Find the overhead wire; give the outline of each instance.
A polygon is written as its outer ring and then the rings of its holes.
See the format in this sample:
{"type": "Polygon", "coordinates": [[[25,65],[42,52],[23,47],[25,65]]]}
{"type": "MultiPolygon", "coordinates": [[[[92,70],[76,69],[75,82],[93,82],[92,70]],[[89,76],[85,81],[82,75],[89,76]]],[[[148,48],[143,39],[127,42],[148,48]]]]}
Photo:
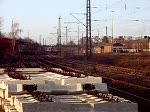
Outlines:
{"type": "Polygon", "coordinates": [[[133,11],[133,12],[126,14],[128,15],[122,16],[117,16],[120,18],[121,17],[125,17],[133,15],[143,11],[149,9],[150,7],[147,7],[138,11],[133,11]]]}
{"type": "MultiPolygon", "coordinates": [[[[114,17],[117,19],[119,18],[119,21],[122,21],[125,22],[125,20],[121,20],[120,18],[125,17],[127,18],[128,17],[131,15],[139,13],[150,8],[150,7],[146,7],[146,8],[136,11],[134,11],[122,16],[123,15],[116,17],[118,18],[114,17]]],[[[127,9],[127,5],[126,0],[125,1],[124,6],[125,12],[127,9]]],[[[110,6],[109,8],[111,8],[111,6],[115,6],[114,5],[119,3],[123,1],[122,0],[120,1],[119,1],[114,4],[110,6]]],[[[101,11],[102,11],[102,10],[101,9],[101,11]]],[[[148,21],[148,20],[147,19],[147,21],[148,21]]],[[[117,22],[118,22],[118,21],[117,20],[117,22]]],[[[120,23],[121,22],[119,22],[119,23],[120,23]]]]}
{"type": "MultiPolygon", "coordinates": [[[[101,9],[92,13],[92,15],[94,14],[98,14],[97,13],[107,9],[107,10],[112,7],[120,3],[121,2],[123,1],[121,0],[118,1],[106,7],[108,8],[105,9],[101,9]]],[[[80,19],[82,20],[86,18],[84,17],[82,18],[80,19]]]]}
{"type": "MultiPolygon", "coordinates": [[[[112,7],[122,2],[122,0],[120,0],[118,1],[113,4],[109,6],[107,6],[105,10],[107,10],[112,7]]],[[[91,15],[96,14],[104,10],[105,9],[101,9],[97,11],[92,13],[93,14],[91,15]]]]}
{"type": "MultiPolygon", "coordinates": [[[[117,5],[123,1],[121,0],[118,1],[106,7],[106,9],[101,9],[97,11],[92,13],[93,14],[91,15],[96,14],[104,10],[107,10],[117,5]]],[[[84,17],[80,19],[81,21],[86,18],[84,17]]],[[[107,20],[106,21],[107,23],[107,20]]]]}
{"type": "MultiPolygon", "coordinates": [[[[117,19],[119,18],[119,21],[118,20],[116,24],[118,23],[118,22],[120,23],[121,22],[123,21],[124,22],[126,21],[121,19],[122,17],[128,18],[129,16],[137,14],[137,13],[139,13],[147,9],[149,9],[150,7],[146,7],[146,8],[141,9],[131,12],[125,14],[125,15],[120,15],[120,16],[117,16],[115,17],[117,19]],[[119,21],[121,21],[119,22],[119,21]]],[[[99,10],[92,13],[92,15],[98,14],[97,13],[102,12],[102,13],[105,13],[106,10],[110,9],[123,2],[123,0],[120,0],[108,6],[106,8],[103,9],[100,9],[99,10]]],[[[128,4],[127,3],[126,0],[125,0],[125,2],[123,3],[122,9],[124,9],[125,11],[128,11],[128,4]]],[[[81,18],[80,20],[82,21],[83,19],[85,19],[85,17],[81,18]]],[[[131,26],[132,26],[132,25],[131,26]]]]}

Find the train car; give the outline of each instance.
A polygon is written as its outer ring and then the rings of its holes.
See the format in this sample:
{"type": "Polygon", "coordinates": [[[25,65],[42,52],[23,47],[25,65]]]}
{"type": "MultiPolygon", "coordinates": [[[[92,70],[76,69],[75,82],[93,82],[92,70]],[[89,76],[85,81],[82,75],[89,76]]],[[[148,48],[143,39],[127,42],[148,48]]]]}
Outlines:
{"type": "Polygon", "coordinates": [[[19,53],[24,51],[25,46],[25,42],[24,42],[20,40],[14,40],[10,38],[2,37],[0,39],[0,53],[1,55],[8,54],[14,54],[19,53]]]}

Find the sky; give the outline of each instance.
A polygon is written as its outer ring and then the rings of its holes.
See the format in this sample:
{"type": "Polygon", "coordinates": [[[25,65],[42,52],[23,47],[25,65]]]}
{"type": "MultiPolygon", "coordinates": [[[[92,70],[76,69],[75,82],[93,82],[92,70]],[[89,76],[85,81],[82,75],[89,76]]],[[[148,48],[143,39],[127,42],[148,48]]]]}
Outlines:
{"type": "MultiPolygon", "coordinates": [[[[23,38],[27,37],[29,31],[29,37],[38,42],[39,42],[39,35],[46,40],[47,44],[55,44],[57,41],[57,34],[56,36],[58,25],[58,19],[61,15],[62,42],[65,43],[65,25],[69,28],[68,36],[77,43],[77,32],[78,24],[74,23],[69,24],[66,22],[77,22],[77,20],[69,14],[71,13],[81,21],[85,25],[86,18],[84,14],[81,13],[86,13],[86,0],[0,0],[0,16],[3,20],[3,24],[2,31],[4,33],[9,33],[11,30],[11,26],[12,20],[19,23],[20,28],[24,31],[19,35],[23,38]],[[81,14],[75,14],[80,12],[81,14]]],[[[113,29],[113,33],[115,37],[120,35],[127,36],[135,36],[135,37],[139,36],[150,35],[150,12],[149,14],[150,6],[150,0],[91,0],[92,14],[92,36],[97,36],[99,33],[100,38],[106,34],[105,29],[107,25],[108,29],[108,34],[112,36],[112,27],[113,29]],[[98,20],[100,21],[93,21],[98,20]]],[[[85,35],[85,27],[81,24],[79,24],[80,30],[80,39],[83,32],[84,37],[85,35]]]]}

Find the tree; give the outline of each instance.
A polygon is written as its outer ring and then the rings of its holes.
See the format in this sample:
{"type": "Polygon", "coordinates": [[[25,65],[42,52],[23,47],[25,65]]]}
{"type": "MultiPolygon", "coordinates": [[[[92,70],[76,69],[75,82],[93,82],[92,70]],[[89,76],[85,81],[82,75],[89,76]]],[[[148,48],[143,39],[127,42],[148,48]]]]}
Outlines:
{"type": "Polygon", "coordinates": [[[105,43],[109,43],[109,40],[107,36],[105,36],[102,38],[102,42],[105,43]]]}
{"type": "Polygon", "coordinates": [[[22,40],[28,43],[34,43],[34,42],[31,38],[27,37],[26,37],[22,40]]]}
{"type": "Polygon", "coordinates": [[[76,45],[74,41],[70,41],[68,44],[68,45],[72,45],[72,46],[76,45]]]}
{"type": "Polygon", "coordinates": [[[25,42],[25,53],[30,54],[36,54],[45,53],[45,51],[44,46],[42,46],[30,38],[28,37],[23,38],[25,39],[20,38],[16,40],[19,40],[25,42]]]}
{"type": "Polygon", "coordinates": [[[102,40],[98,37],[100,36],[96,36],[92,39],[94,39],[94,43],[98,45],[101,41],[102,40]]]}
{"type": "MultiPolygon", "coordinates": [[[[86,48],[86,40],[87,38],[86,37],[82,37],[79,41],[79,43],[80,47],[85,48],[86,48]]],[[[93,39],[91,40],[92,46],[93,47],[95,43],[94,43],[93,39]]],[[[89,41],[87,42],[90,42],[90,39],[88,39],[89,41]]]]}
{"type": "Polygon", "coordinates": [[[83,47],[85,47],[86,43],[86,37],[82,37],[79,41],[79,44],[83,47]]]}

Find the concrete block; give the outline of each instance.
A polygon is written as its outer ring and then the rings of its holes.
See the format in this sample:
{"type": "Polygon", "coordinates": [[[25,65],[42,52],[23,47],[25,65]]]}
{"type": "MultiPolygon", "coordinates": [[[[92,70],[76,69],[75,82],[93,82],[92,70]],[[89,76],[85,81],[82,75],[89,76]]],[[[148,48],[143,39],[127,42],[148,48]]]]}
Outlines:
{"type": "Polygon", "coordinates": [[[95,112],[102,112],[100,111],[105,112],[111,112],[109,111],[114,112],[138,112],[138,108],[137,104],[133,103],[97,103],[99,104],[94,104],[94,108],[95,112]]]}
{"type": "Polygon", "coordinates": [[[69,92],[73,92],[80,91],[79,87],[77,90],[77,85],[73,85],[75,86],[69,86],[68,90],[69,92]]]}
{"type": "Polygon", "coordinates": [[[54,82],[49,80],[45,80],[45,84],[50,84],[54,85],[54,82]]]}
{"type": "Polygon", "coordinates": [[[6,89],[6,82],[5,81],[1,81],[0,84],[0,88],[2,89],[6,89]]]}
{"type": "Polygon", "coordinates": [[[90,77],[78,78],[74,77],[74,78],[63,79],[62,81],[62,85],[65,85],[70,84],[74,85],[78,83],[84,84],[89,83],[95,83],[93,84],[98,83],[100,83],[98,84],[102,83],[102,78],[100,77],[92,77],[88,76],[90,77]]]}
{"type": "Polygon", "coordinates": [[[61,68],[51,68],[54,70],[63,71],[61,68]]]}
{"type": "Polygon", "coordinates": [[[8,92],[19,92],[23,90],[22,84],[8,84],[8,92]]]}
{"type": "Polygon", "coordinates": [[[66,86],[60,86],[58,85],[54,87],[54,91],[68,91],[70,89],[66,86]]]}
{"type": "Polygon", "coordinates": [[[102,77],[96,77],[88,76],[87,79],[87,83],[95,83],[93,84],[98,83],[102,83],[102,77]]]}
{"type": "Polygon", "coordinates": [[[19,112],[16,110],[9,110],[9,112],[19,112]]]}
{"type": "Polygon", "coordinates": [[[39,68],[17,68],[16,71],[27,72],[36,72],[43,71],[43,69],[39,68]]]}
{"type": "Polygon", "coordinates": [[[28,104],[30,103],[26,104],[28,103],[23,104],[23,112],[90,112],[91,108],[92,109],[90,105],[89,104],[85,104],[81,103],[82,104],[78,103],[80,104],[69,104],[62,102],[64,103],[59,102],[56,102],[52,103],[38,103],[28,104]]]}
{"type": "Polygon", "coordinates": [[[37,85],[37,91],[45,92],[49,92],[53,91],[55,86],[54,83],[53,84],[49,84],[41,85],[37,85]]]}
{"type": "Polygon", "coordinates": [[[10,84],[28,84],[26,85],[35,84],[45,84],[45,80],[43,80],[37,79],[39,80],[35,79],[37,80],[18,80],[8,81],[5,83],[10,84]]]}
{"type": "Polygon", "coordinates": [[[10,100],[10,104],[13,106],[13,104],[14,106],[15,96],[11,96],[10,100]]]}
{"type": "Polygon", "coordinates": [[[77,91],[83,91],[82,85],[83,84],[79,83],[77,85],[77,91]]]}
{"type": "Polygon", "coordinates": [[[3,98],[5,97],[5,90],[4,89],[0,89],[0,97],[3,98]]]}
{"type": "Polygon", "coordinates": [[[102,83],[100,84],[96,83],[95,85],[95,89],[99,91],[100,92],[108,92],[107,84],[106,83],[102,83]]]}
{"type": "Polygon", "coordinates": [[[8,109],[8,112],[18,112],[14,106],[10,106],[8,109]]]}
{"type": "Polygon", "coordinates": [[[70,106],[70,110],[69,108],[70,112],[93,112],[91,111],[92,109],[92,108],[90,104],[84,103],[86,104],[82,103],[83,104],[78,103],[80,104],[71,104],[70,106]]]}
{"type": "Polygon", "coordinates": [[[7,84],[5,91],[5,98],[6,100],[9,96],[8,97],[9,91],[8,93],[9,89],[7,84]]]}
{"type": "Polygon", "coordinates": [[[75,84],[77,85],[66,85],[65,88],[66,86],[66,91],[71,92],[75,92],[82,91],[81,87],[80,89],[80,84],[75,84]]]}
{"type": "Polygon", "coordinates": [[[0,74],[4,73],[4,70],[6,69],[1,68],[0,70],[0,74]]]}

